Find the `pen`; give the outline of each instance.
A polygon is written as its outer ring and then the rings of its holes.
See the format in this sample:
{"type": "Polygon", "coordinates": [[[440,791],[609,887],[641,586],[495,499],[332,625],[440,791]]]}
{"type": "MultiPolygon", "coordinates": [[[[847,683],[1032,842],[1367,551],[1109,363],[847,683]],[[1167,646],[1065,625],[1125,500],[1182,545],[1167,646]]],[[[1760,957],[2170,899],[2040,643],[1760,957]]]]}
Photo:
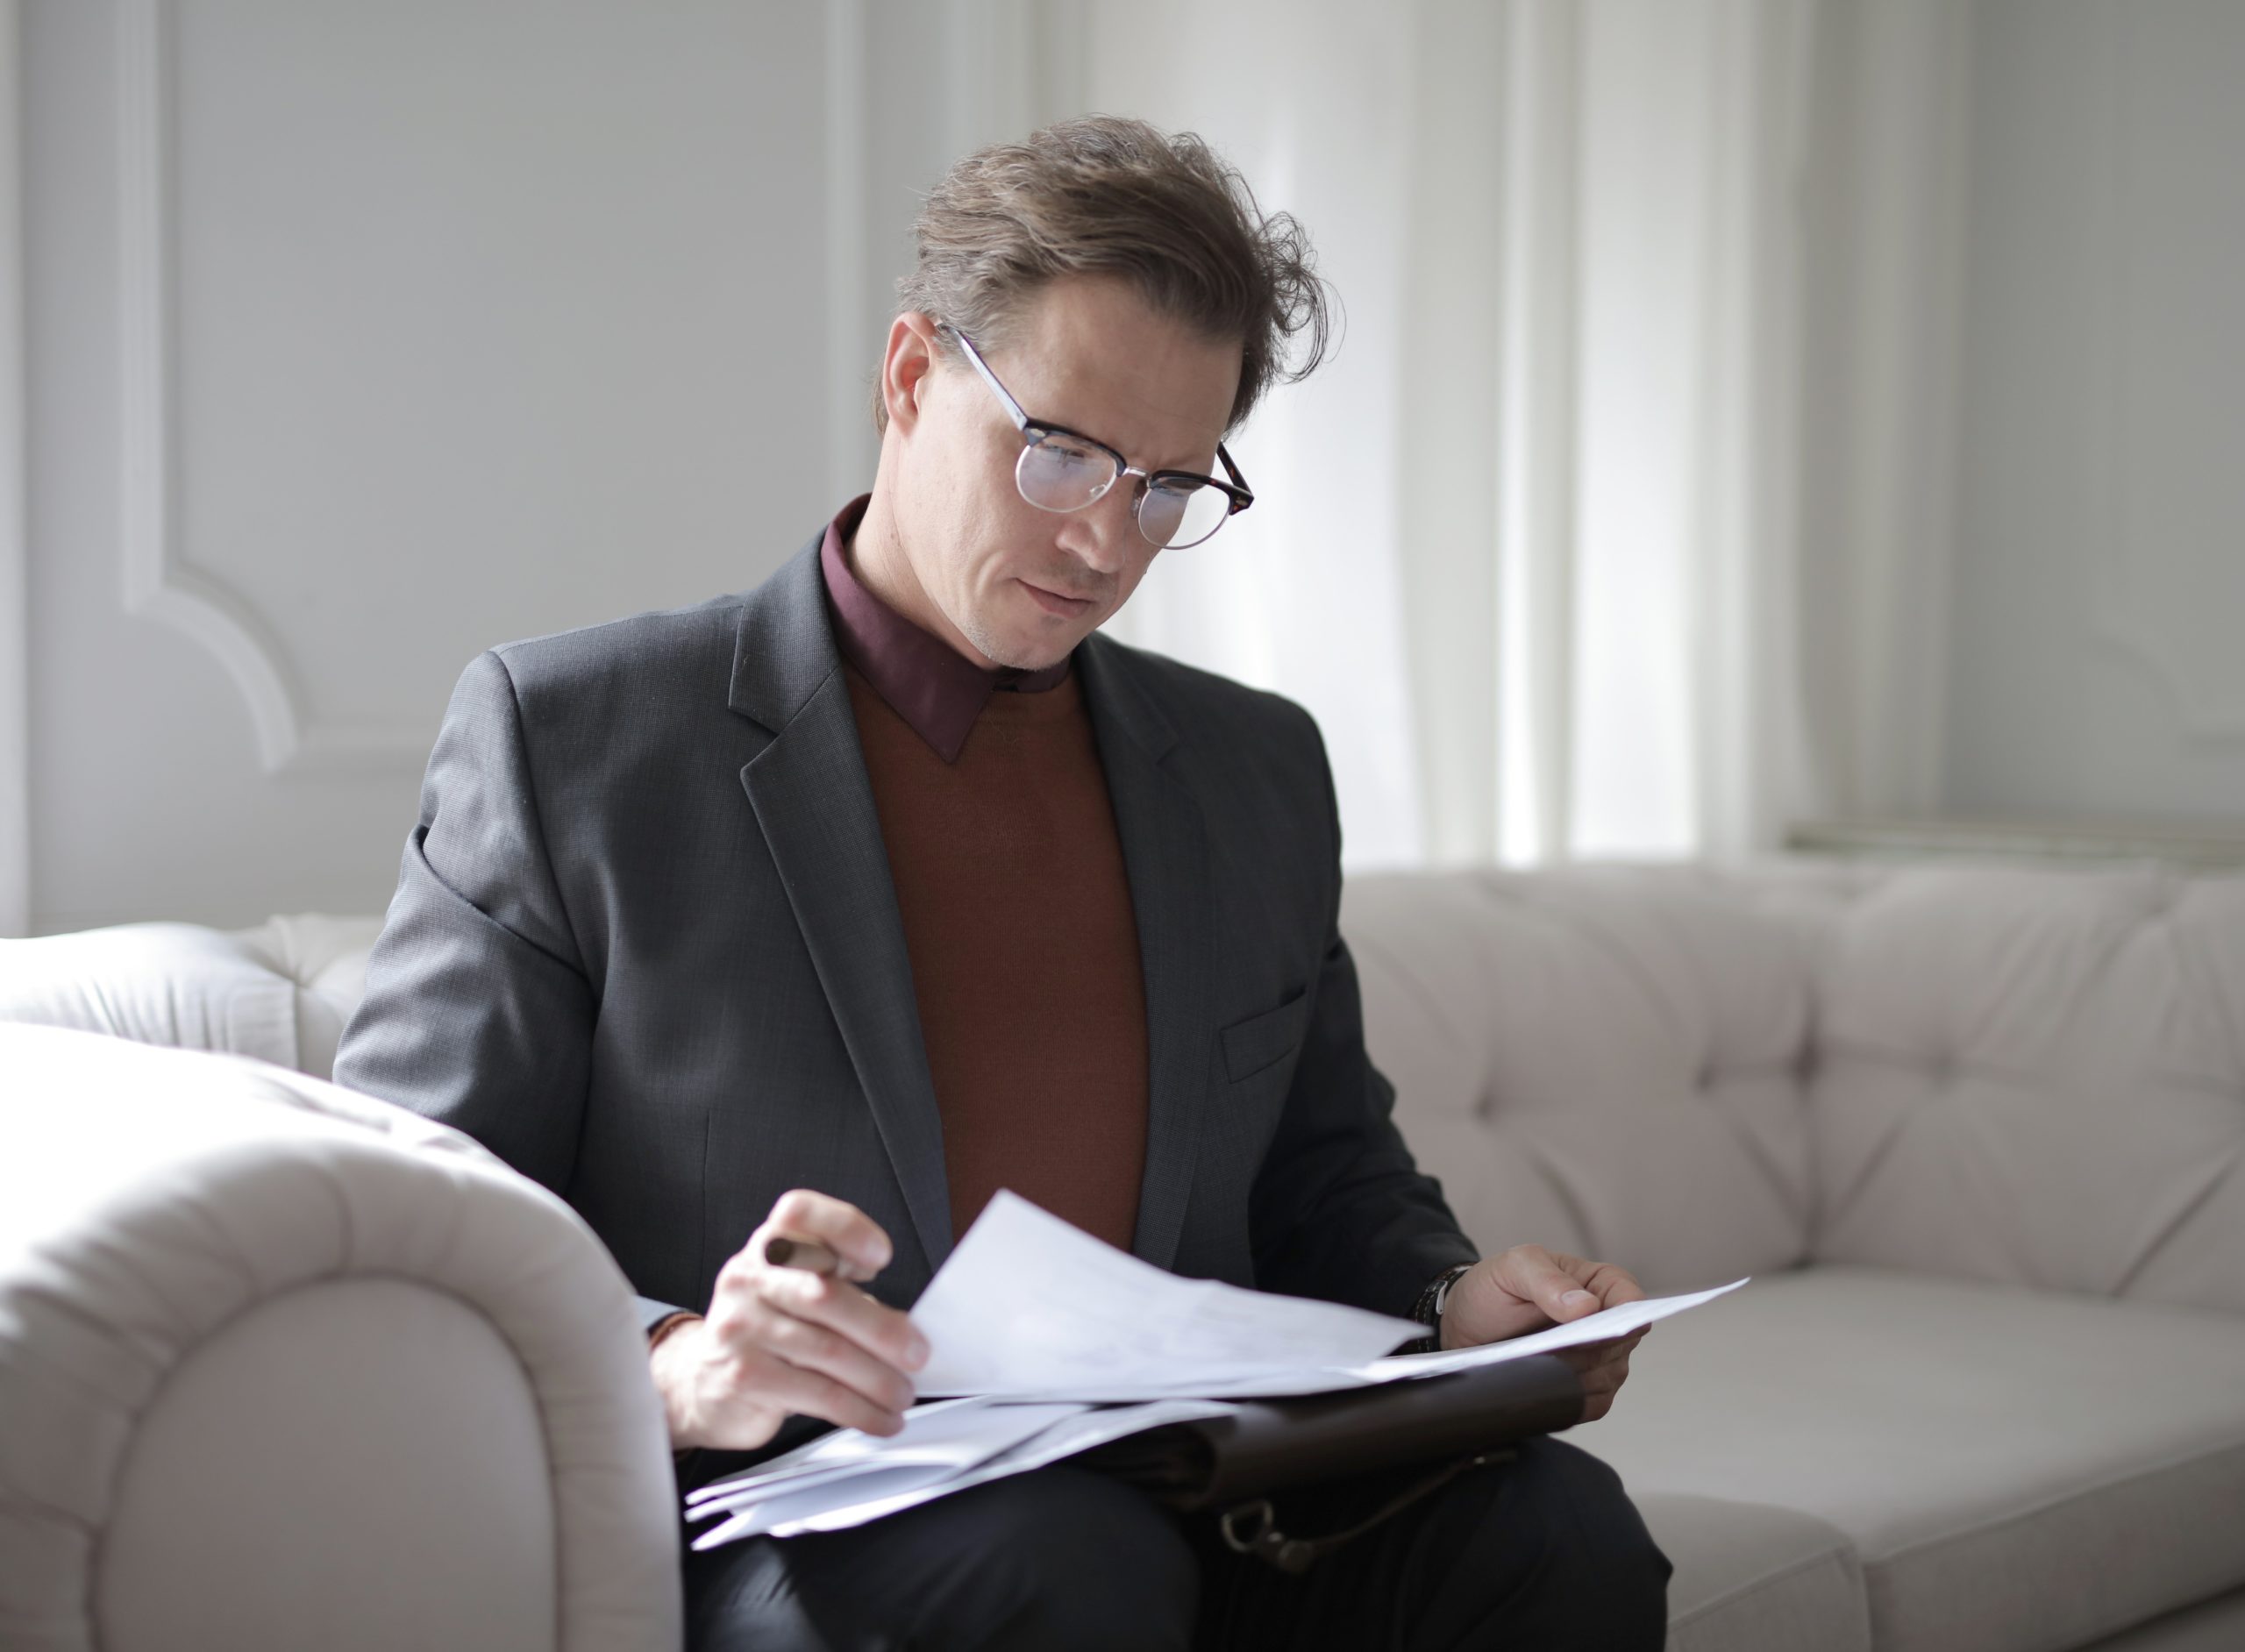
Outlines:
{"type": "Polygon", "coordinates": [[[816,1273],[854,1280],[854,1271],[845,1265],[841,1257],[830,1247],[814,1241],[774,1236],[767,1240],[764,1248],[765,1261],[773,1265],[793,1267],[816,1273]]]}

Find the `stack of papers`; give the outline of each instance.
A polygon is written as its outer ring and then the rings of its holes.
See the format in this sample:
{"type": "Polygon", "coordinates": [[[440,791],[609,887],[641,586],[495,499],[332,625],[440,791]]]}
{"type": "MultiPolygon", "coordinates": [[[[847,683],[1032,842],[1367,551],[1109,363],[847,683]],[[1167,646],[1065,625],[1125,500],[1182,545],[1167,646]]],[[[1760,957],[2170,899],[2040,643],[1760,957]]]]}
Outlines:
{"type": "Polygon", "coordinates": [[[780,1536],[852,1527],[1006,1475],[1024,1472],[1125,1435],[1170,1423],[1225,1414],[1236,1408],[1229,1401],[1180,1399],[1101,1407],[1082,1402],[1010,1403],[978,1397],[918,1404],[906,1412],[904,1429],[894,1436],[877,1436],[842,1428],[741,1476],[711,1483],[688,1494],[688,1518],[728,1517],[691,1543],[696,1551],[766,1532],[780,1536]]]}
{"type": "Polygon", "coordinates": [[[688,1518],[727,1517],[693,1542],[697,1551],[750,1535],[842,1529],[1008,1474],[1021,1473],[1140,1430],[1230,1413],[1237,1399],[1313,1393],[1422,1378],[1620,1336],[1735,1289],[1747,1280],[1693,1294],[1631,1303],[1533,1334],[1450,1353],[1381,1357],[1424,1329],[1415,1322],[1329,1302],[1269,1294],[1170,1274],[1084,1233],[1008,1190],[992,1199],[916,1304],[910,1317],[930,1342],[930,1359],[914,1377],[918,1393],[937,1397],[911,1406],[900,1434],[882,1437],[845,1428],[688,1496],[688,1518]]]}

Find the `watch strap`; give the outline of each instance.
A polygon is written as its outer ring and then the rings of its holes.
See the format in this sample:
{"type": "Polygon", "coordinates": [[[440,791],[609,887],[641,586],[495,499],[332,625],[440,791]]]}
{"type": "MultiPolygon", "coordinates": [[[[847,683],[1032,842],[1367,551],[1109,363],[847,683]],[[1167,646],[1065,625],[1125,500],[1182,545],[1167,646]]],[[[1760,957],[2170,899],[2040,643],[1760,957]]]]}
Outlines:
{"type": "Polygon", "coordinates": [[[1407,1354],[1439,1351],[1441,1317],[1450,1287],[1476,1264],[1471,1262],[1454,1265],[1428,1282],[1410,1310],[1409,1317],[1429,1328],[1429,1335],[1410,1344],[1401,1350],[1407,1354]]]}

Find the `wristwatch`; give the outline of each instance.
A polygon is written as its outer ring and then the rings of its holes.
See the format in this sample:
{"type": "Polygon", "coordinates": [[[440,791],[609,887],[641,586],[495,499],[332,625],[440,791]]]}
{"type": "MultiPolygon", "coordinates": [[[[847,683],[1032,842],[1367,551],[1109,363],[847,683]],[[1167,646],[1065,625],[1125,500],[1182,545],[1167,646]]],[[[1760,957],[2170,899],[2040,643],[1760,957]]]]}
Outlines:
{"type": "Polygon", "coordinates": [[[1411,1311],[1409,1317],[1429,1328],[1430,1335],[1410,1345],[1403,1351],[1414,1353],[1439,1351],[1441,1345],[1441,1318],[1450,1292],[1457,1280],[1476,1265],[1472,1262],[1455,1265],[1437,1276],[1423,1288],[1411,1311]]]}

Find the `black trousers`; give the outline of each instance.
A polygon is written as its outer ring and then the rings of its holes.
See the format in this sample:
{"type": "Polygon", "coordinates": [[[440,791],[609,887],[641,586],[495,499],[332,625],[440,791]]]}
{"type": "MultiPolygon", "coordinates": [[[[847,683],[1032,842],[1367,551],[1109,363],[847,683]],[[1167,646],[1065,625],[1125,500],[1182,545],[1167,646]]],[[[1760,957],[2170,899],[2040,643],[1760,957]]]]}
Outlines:
{"type": "MultiPolygon", "coordinates": [[[[1467,1470],[1293,1576],[1225,1549],[1209,1515],[1178,1515],[1134,1488],[1065,1463],[985,1485],[857,1528],[781,1539],[752,1538],[684,1557],[687,1645],[695,1652],[966,1652],[969,1648],[1307,1648],[1387,1652],[1490,1648],[1655,1652],[1664,1643],[1669,1563],[1608,1466],[1564,1441],[1541,1436],[1522,1442],[1516,1458],[1467,1470]]],[[[1355,1478],[1274,1498],[1282,1530],[1309,1536],[1343,1528],[1381,1505],[1417,1471],[1355,1478]]]]}

